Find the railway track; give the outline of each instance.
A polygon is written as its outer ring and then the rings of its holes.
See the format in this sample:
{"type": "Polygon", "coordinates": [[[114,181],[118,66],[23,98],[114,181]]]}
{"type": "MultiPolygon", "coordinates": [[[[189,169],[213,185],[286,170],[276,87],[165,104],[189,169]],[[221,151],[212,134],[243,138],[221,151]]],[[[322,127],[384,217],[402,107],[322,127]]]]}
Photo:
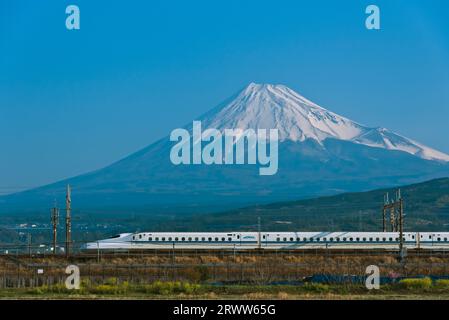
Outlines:
{"type": "MultiPolygon", "coordinates": [[[[387,249],[323,249],[291,249],[287,250],[283,249],[259,249],[243,250],[221,249],[198,250],[192,249],[177,249],[173,250],[167,249],[156,249],[134,250],[125,251],[123,250],[104,250],[97,252],[93,251],[87,252],[77,252],[72,254],[68,257],[62,254],[53,255],[48,253],[42,254],[32,254],[31,257],[28,253],[10,254],[0,254],[0,257],[6,258],[12,261],[18,261],[25,258],[32,259],[43,259],[47,258],[76,260],[81,259],[91,259],[121,257],[164,256],[223,256],[283,256],[287,255],[298,256],[323,256],[321,257],[333,256],[399,256],[399,250],[387,249]]],[[[449,249],[411,249],[407,250],[407,257],[449,257],[449,249]]]]}

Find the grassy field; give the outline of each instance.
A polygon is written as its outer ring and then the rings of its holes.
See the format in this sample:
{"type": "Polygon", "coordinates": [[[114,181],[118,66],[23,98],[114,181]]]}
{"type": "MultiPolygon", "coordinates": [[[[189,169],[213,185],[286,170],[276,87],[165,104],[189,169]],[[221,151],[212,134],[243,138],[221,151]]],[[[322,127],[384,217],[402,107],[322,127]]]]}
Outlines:
{"type": "Polygon", "coordinates": [[[449,299],[449,256],[445,254],[434,255],[410,254],[405,261],[398,261],[397,256],[384,254],[347,255],[299,254],[283,252],[274,254],[266,254],[242,253],[238,255],[224,255],[220,253],[199,254],[193,253],[174,256],[169,254],[121,255],[102,256],[100,260],[95,256],[73,256],[68,260],[63,256],[38,257],[20,256],[0,256],[0,299],[246,299],[250,300],[265,299],[443,299],[449,299]],[[375,265],[379,267],[382,284],[379,290],[369,290],[363,285],[367,274],[366,267],[375,265]],[[66,268],[70,263],[78,266],[81,278],[80,290],[67,290],[64,284],[67,278],[66,268]]]}
{"type": "Polygon", "coordinates": [[[194,284],[186,282],[165,282],[157,281],[151,284],[141,285],[131,285],[127,282],[117,283],[115,279],[111,278],[103,284],[93,286],[84,280],[79,290],[68,290],[62,285],[36,287],[32,288],[6,289],[0,290],[0,299],[227,299],[260,300],[267,299],[271,300],[306,299],[343,299],[347,300],[360,299],[388,300],[397,299],[416,299],[449,300],[449,280],[442,280],[432,282],[429,278],[413,279],[405,279],[396,284],[382,286],[377,290],[368,290],[363,285],[345,284],[335,284],[305,283],[301,285],[272,285],[268,286],[238,285],[217,286],[194,284]]]}

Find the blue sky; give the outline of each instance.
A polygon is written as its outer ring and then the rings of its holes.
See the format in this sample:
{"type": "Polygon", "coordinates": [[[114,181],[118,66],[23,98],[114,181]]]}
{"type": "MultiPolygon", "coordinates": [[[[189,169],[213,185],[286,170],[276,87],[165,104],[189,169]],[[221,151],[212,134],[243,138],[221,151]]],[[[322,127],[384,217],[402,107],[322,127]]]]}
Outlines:
{"type": "Polygon", "coordinates": [[[332,111],[369,126],[383,126],[449,154],[449,2],[445,0],[331,1],[234,1],[103,1],[81,0],[64,1],[0,0],[0,194],[36,186],[96,169],[111,163],[165,136],[174,128],[182,126],[251,82],[285,84],[315,102],[332,111]],[[369,31],[364,27],[366,6],[373,3],[381,8],[381,31],[369,31]],[[79,5],[81,12],[81,31],[68,31],[65,27],[65,7],[70,4],[79,5]]]}

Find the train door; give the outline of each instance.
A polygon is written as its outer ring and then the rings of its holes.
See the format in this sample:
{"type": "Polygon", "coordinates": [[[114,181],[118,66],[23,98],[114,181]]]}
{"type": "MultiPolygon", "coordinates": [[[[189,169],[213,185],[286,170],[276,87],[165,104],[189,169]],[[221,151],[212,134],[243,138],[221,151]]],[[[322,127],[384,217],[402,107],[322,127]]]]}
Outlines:
{"type": "Polygon", "coordinates": [[[416,235],[416,245],[417,249],[420,249],[420,235],[419,231],[416,235]]]}
{"type": "Polygon", "coordinates": [[[265,247],[267,247],[268,243],[268,239],[269,235],[268,233],[262,233],[262,245],[263,249],[265,247]]]}

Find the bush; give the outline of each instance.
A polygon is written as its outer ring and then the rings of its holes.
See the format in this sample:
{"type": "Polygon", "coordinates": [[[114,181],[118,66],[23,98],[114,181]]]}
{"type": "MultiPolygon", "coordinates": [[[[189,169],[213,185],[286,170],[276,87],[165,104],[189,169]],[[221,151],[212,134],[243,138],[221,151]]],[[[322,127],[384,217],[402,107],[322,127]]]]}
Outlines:
{"type": "Polygon", "coordinates": [[[45,285],[43,285],[39,287],[32,288],[27,290],[27,293],[41,295],[51,293],[56,293],[61,294],[59,293],[69,294],[74,292],[72,290],[68,290],[65,286],[65,284],[56,284],[51,286],[45,285]]]}
{"type": "Polygon", "coordinates": [[[104,284],[102,284],[95,286],[87,288],[85,288],[85,290],[91,293],[100,294],[123,294],[127,293],[130,287],[128,282],[127,281],[121,282],[123,283],[118,283],[117,279],[113,278],[109,278],[111,279],[106,280],[104,284]]]}
{"type": "Polygon", "coordinates": [[[98,294],[116,294],[117,288],[113,286],[106,284],[100,284],[102,285],[98,285],[90,289],[90,292],[98,294]]]}
{"type": "Polygon", "coordinates": [[[309,292],[322,293],[326,293],[330,291],[330,289],[329,285],[320,283],[305,283],[302,287],[302,289],[309,292]]]}
{"type": "Polygon", "coordinates": [[[435,286],[440,289],[449,289],[449,280],[447,279],[439,279],[441,280],[436,280],[435,282],[435,286]]]}
{"type": "Polygon", "coordinates": [[[197,284],[193,284],[186,282],[178,282],[180,281],[172,282],[168,282],[156,281],[152,284],[144,286],[144,291],[147,293],[165,295],[182,293],[189,294],[195,293],[199,290],[201,286],[197,284]]]}
{"type": "Polygon", "coordinates": [[[104,283],[104,284],[109,285],[111,286],[119,284],[118,283],[118,279],[115,277],[111,277],[107,279],[106,279],[104,283]]]}
{"type": "Polygon", "coordinates": [[[80,287],[83,288],[87,288],[91,286],[92,284],[91,280],[90,279],[86,277],[86,278],[81,277],[80,282],[80,287]]]}
{"type": "Polygon", "coordinates": [[[401,286],[407,289],[429,289],[432,285],[432,281],[430,278],[426,277],[427,278],[413,278],[403,279],[399,282],[401,286]]]}

